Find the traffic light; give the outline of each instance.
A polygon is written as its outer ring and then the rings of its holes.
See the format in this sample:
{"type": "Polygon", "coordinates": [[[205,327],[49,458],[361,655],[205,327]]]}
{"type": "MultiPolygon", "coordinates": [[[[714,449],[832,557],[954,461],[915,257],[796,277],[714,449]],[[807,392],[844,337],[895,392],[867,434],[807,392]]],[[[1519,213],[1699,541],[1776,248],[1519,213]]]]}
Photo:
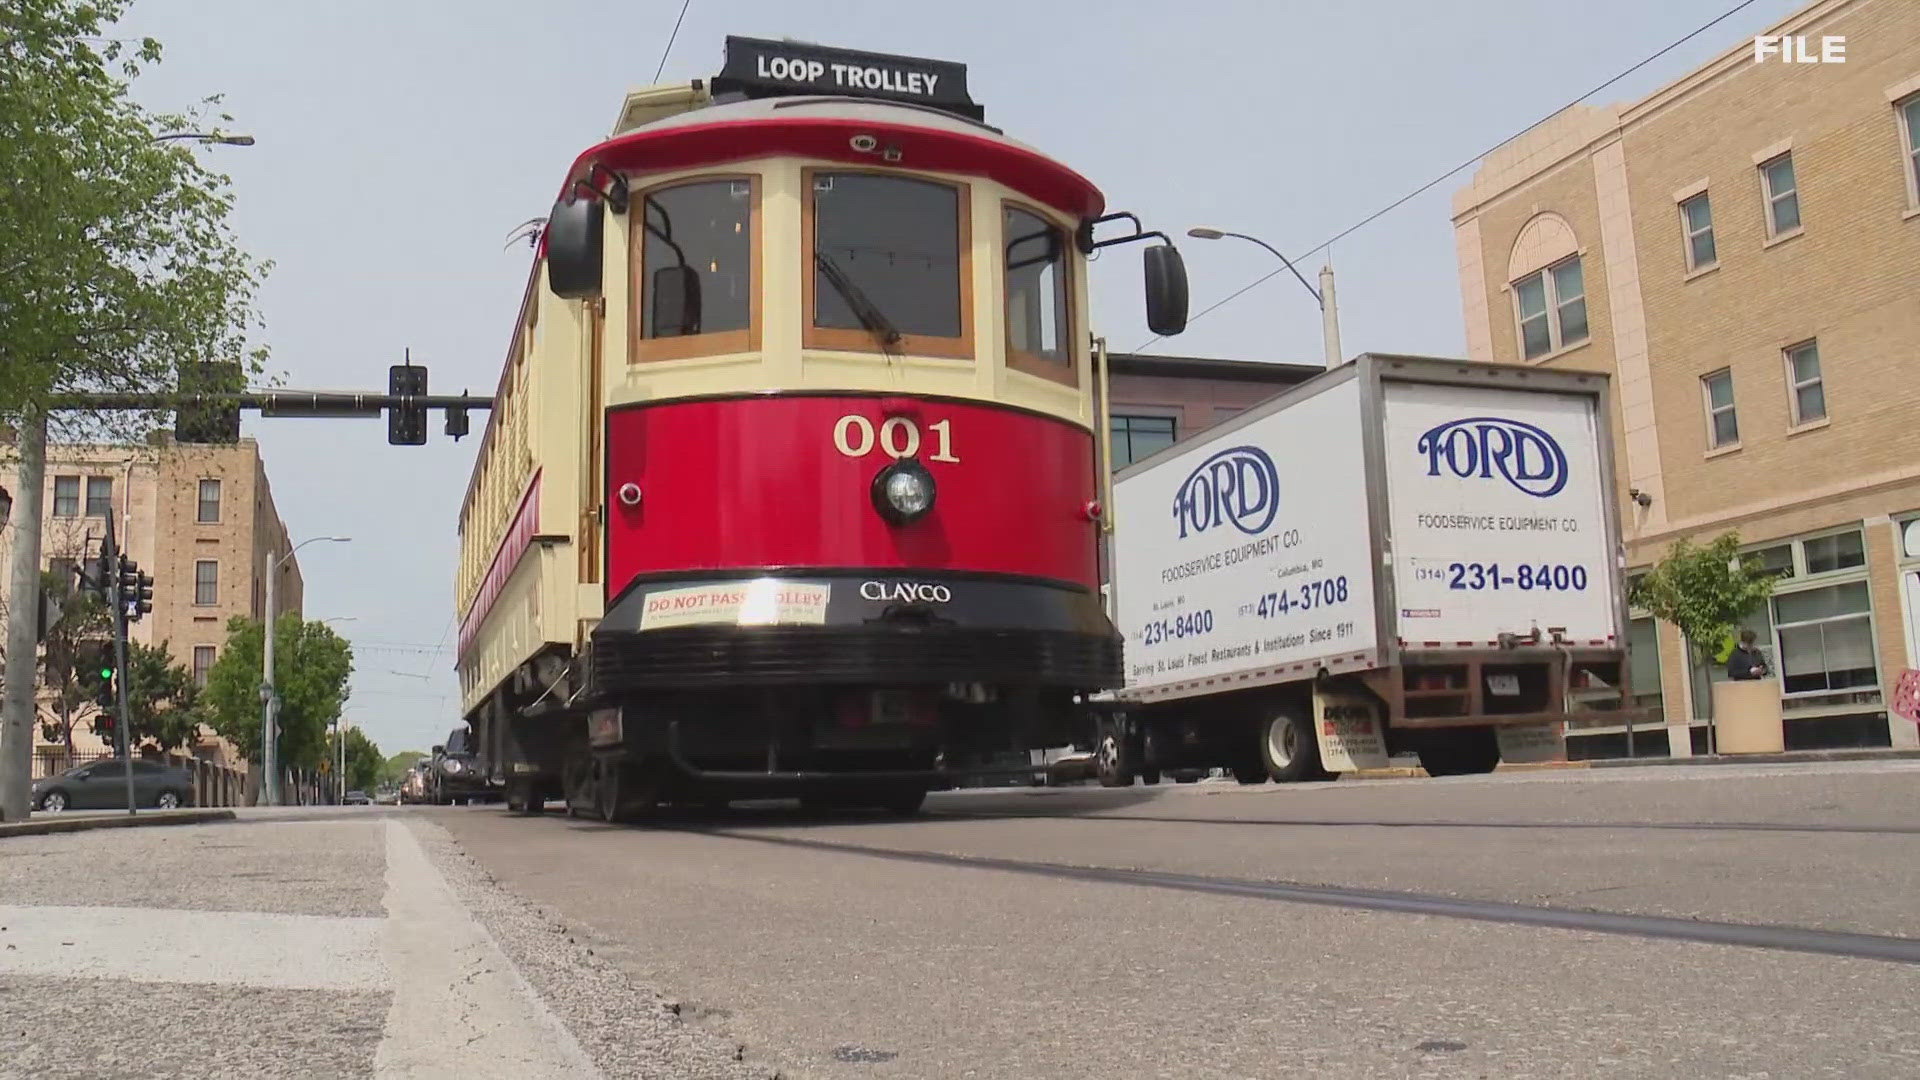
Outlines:
{"type": "Polygon", "coordinates": [[[105,709],[112,709],[117,701],[114,690],[114,680],[117,674],[113,647],[109,642],[91,642],[83,646],[77,659],[75,674],[85,682],[97,680],[95,702],[105,709]]]}
{"type": "Polygon", "coordinates": [[[119,559],[119,566],[116,582],[116,603],[130,621],[139,621],[143,615],[152,611],[153,579],[141,571],[133,560],[123,556],[119,559]]]}
{"type": "MultiPolygon", "coordinates": [[[[395,445],[425,445],[427,432],[427,410],[424,404],[416,405],[390,405],[388,414],[389,424],[389,443],[395,445]]],[[[409,364],[390,366],[389,396],[424,397],[427,393],[428,373],[426,368],[409,364]]]]}
{"type": "Polygon", "coordinates": [[[449,407],[445,411],[445,433],[457,442],[461,438],[469,433],[470,429],[468,411],[464,408],[449,407]]]}
{"type": "Polygon", "coordinates": [[[119,568],[116,577],[116,589],[115,602],[124,613],[129,621],[139,621],[141,616],[152,611],[153,580],[150,575],[140,572],[136,562],[122,555],[119,561],[119,568]]]}
{"type": "Polygon", "coordinates": [[[83,587],[100,598],[103,602],[111,603],[115,592],[116,567],[104,550],[97,558],[88,561],[88,569],[83,579],[83,587]]]}
{"type": "MultiPolygon", "coordinates": [[[[175,412],[174,440],[184,444],[232,444],[238,441],[240,430],[240,405],[236,400],[231,403],[193,404],[181,403],[175,412]]],[[[227,361],[182,361],[178,366],[178,393],[183,397],[202,395],[238,395],[245,389],[245,376],[240,363],[227,361]]]]}

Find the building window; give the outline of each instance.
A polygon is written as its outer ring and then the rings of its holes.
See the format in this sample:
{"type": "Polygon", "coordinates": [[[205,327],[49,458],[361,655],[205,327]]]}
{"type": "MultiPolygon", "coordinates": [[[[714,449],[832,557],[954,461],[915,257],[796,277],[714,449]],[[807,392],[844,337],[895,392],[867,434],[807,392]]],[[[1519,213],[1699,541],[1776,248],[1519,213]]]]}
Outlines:
{"type": "Polygon", "coordinates": [[[1792,411],[1792,421],[1796,426],[1824,419],[1827,415],[1817,342],[1810,341],[1784,350],[1792,411]]]}
{"type": "Polygon", "coordinates": [[[1712,221],[1712,215],[1708,192],[1703,192],[1683,201],[1680,205],[1683,228],[1686,239],[1687,269],[1691,271],[1713,265],[1717,260],[1712,221]]]}
{"type": "Polygon", "coordinates": [[[192,671],[195,687],[204,688],[207,684],[208,676],[216,657],[216,647],[211,645],[198,645],[193,648],[192,661],[192,671]]]}
{"type": "Polygon", "coordinates": [[[1779,646],[1779,673],[1785,694],[1820,694],[1878,686],[1867,582],[1858,581],[1775,596],[1773,602],[1779,646]]]}
{"type": "Polygon", "coordinates": [[[195,606],[211,606],[218,604],[218,563],[214,560],[198,560],[195,564],[195,606]]]}
{"type": "Polygon", "coordinates": [[[1920,205],[1920,95],[1913,95],[1895,106],[1900,117],[1905,153],[1905,171],[1909,190],[1910,204],[1920,205]]]}
{"type": "Polygon", "coordinates": [[[1769,237],[1777,237],[1798,229],[1801,224],[1797,193],[1797,186],[1791,152],[1770,160],[1759,166],[1766,200],[1769,237]]]}
{"type": "Polygon", "coordinates": [[[1724,369],[1706,376],[1702,379],[1709,424],[1709,448],[1719,448],[1735,444],[1740,440],[1734,402],[1733,381],[1730,370],[1724,369]]]}
{"type": "Polygon", "coordinates": [[[112,494],[113,482],[111,477],[88,477],[86,484],[86,517],[108,517],[112,515],[112,494]]]}
{"type": "Polygon", "coordinates": [[[808,197],[804,205],[805,248],[812,263],[805,277],[804,305],[809,314],[802,338],[806,347],[952,357],[972,357],[969,197],[963,186],[889,175],[805,170],[808,197]]]}
{"type": "Polygon", "coordinates": [[[55,476],[54,484],[53,516],[59,518],[73,518],[80,516],[80,476],[55,476]]]}
{"type": "Polygon", "coordinates": [[[1579,257],[1575,256],[1519,280],[1513,285],[1524,355],[1528,359],[1534,359],[1587,340],[1588,328],[1582,268],[1579,257]]]}
{"type": "Polygon", "coordinates": [[[1856,529],[1847,532],[1803,540],[1800,545],[1807,576],[1816,575],[1865,566],[1866,558],[1862,533],[1856,529]]]}
{"type": "Polygon", "coordinates": [[[1075,382],[1069,325],[1068,242],[1066,231],[1030,210],[1010,204],[1003,207],[1003,232],[1008,365],[1071,385],[1075,382]]]}
{"type": "Polygon", "coordinates": [[[218,523],[221,519],[221,504],[222,482],[218,479],[209,478],[198,481],[198,504],[196,521],[200,523],[218,523]]]}
{"type": "Polygon", "coordinates": [[[49,560],[49,573],[53,580],[52,587],[56,594],[64,595],[73,592],[77,584],[76,571],[78,564],[76,559],[60,557],[49,560]]]}
{"type": "Polygon", "coordinates": [[[757,348],[757,286],[759,274],[756,228],[758,185],[752,177],[723,177],[676,184],[648,191],[639,200],[645,225],[635,236],[639,272],[634,275],[638,318],[634,357],[639,361],[744,352],[757,348]]]}
{"type": "Polygon", "coordinates": [[[1168,417],[1133,416],[1111,416],[1111,451],[1114,469],[1121,468],[1143,459],[1173,444],[1176,438],[1174,418],[1168,417]]]}

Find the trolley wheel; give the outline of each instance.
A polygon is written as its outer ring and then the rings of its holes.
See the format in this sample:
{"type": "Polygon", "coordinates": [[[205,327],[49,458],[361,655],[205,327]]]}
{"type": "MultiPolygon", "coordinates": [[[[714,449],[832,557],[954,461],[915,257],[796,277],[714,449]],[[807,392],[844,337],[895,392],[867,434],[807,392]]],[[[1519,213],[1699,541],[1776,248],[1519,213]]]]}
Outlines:
{"type": "Polygon", "coordinates": [[[928,795],[928,788],[920,785],[908,785],[883,789],[878,802],[879,808],[894,816],[906,817],[918,814],[921,810],[928,795]]]}
{"type": "Polygon", "coordinates": [[[1430,733],[1416,749],[1422,766],[1431,776],[1486,774],[1494,771],[1500,761],[1500,750],[1496,732],[1490,727],[1477,728],[1444,729],[1430,733]]]}
{"type": "Polygon", "coordinates": [[[544,812],[548,791],[547,786],[535,780],[517,780],[508,782],[505,798],[507,808],[512,814],[537,815],[544,812]]]}
{"type": "Polygon", "coordinates": [[[1260,728],[1259,749],[1262,764],[1269,777],[1276,782],[1287,783],[1316,779],[1321,775],[1319,748],[1311,724],[1298,712],[1288,711],[1275,714],[1260,728]]]}
{"type": "Polygon", "coordinates": [[[610,824],[630,822],[651,812],[659,803],[659,782],[655,770],[625,762],[615,762],[601,766],[596,787],[597,809],[602,820],[610,824]]]}
{"type": "Polygon", "coordinates": [[[1134,756],[1127,744],[1126,738],[1117,725],[1109,721],[1101,725],[1096,753],[1097,778],[1102,787],[1130,787],[1134,782],[1134,756]]]}

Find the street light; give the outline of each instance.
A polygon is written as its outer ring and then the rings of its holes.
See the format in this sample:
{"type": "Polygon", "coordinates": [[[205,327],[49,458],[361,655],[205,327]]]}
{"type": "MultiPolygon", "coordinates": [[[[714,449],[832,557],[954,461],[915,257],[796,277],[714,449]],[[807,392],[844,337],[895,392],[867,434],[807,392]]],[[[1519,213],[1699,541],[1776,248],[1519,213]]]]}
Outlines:
{"type": "Polygon", "coordinates": [[[1334,291],[1333,272],[1330,265],[1323,267],[1320,273],[1321,288],[1317,290],[1303,277],[1288,258],[1276,248],[1255,236],[1208,227],[1196,227],[1188,229],[1188,236],[1199,239],[1212,240],[1228,237],[1242,239],[1258,245],[1279,258],[1315,299],[1322,310],[1326,368],[1331,369],[1339,366],[1342,362],[1334,291]]]}
{"type": "Polygon", "coordinates": [[[183,139],[199,141],[203,143],[240,146],[252,146],[255,142],[254,137],[246,134],[234,135],[225,135],[214,133],[177,132],[153,137],[151,141],[155,143],[183,139]]]}
{"type": "Polygon", "coordinates": [[[276,761],[277,741],[277,699],[274,688],[273,672],[275,632],[275,601],[277,577],[281,568],[302,547],[315,542],[349,543],[351,538],[326,536],[311,538],[294,546],[283,556],[271,563],[267,576],[265,602],[263,677],[261,696],[263,708],[262,755],[263,796],[267,805],[278,805],[279,795],[276,761]]]}

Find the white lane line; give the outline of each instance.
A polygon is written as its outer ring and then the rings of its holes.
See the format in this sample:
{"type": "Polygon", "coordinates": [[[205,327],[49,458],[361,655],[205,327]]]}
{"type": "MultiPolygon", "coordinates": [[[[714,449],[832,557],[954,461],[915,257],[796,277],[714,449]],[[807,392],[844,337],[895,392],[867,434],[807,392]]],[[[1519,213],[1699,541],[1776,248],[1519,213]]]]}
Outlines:
{"type": "Polygon", "coordinates": [[[602,1075],[571,1034],[550,1011],[489,934],[457,900],[408,827],[397,820],[386,825],[386,874],[384,955],[392,975],[393,998],[375,1060],[375,1075],[381,1077],[525,1080],[529,1077],[597,1078],[602,1075]]]}
{"type": "Polygon", "coordinates": [[[380,985],[386,974],[379,947],[382,919],[299,915],[258,912],[75,906],[0,905],[0,973],[125,980],[140,983],[199,983],[291,989],[362,990],[380,985]]]}

